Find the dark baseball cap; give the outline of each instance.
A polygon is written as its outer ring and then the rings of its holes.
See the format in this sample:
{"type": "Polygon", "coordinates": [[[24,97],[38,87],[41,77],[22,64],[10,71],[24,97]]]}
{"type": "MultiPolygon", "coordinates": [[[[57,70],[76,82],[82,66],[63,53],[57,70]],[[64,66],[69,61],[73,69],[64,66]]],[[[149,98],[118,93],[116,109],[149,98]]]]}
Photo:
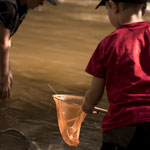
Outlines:
{"type": "Polygon", "coordinates": [[[54,5],[58,5],[57,4],[55,0],[47,0],[50,4],[54,5]]]}
{"type": "MultiPolygon", "coordinates": [[[[127,2],[136,3],[140,3],[147,2],[147,0],[113,0],[111,1],[118,2],[127,2]]],[[[104,6],[106,1],[110,1],[108,0],[101,0],[99,4],[97,5],[95,9],[96,9],[100,6],[104,6]]]]}

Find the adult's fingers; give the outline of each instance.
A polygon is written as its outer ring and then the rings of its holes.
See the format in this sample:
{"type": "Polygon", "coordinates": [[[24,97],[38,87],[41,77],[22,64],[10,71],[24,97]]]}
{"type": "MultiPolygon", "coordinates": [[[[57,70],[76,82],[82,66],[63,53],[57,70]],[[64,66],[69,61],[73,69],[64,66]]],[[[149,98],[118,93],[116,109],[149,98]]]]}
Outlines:
{"type": "Polygon", "coordinates": [[[10,96],[10,87],[1,87],[0,90],[0,99],[3,101],[7,100],[10,96]]]}

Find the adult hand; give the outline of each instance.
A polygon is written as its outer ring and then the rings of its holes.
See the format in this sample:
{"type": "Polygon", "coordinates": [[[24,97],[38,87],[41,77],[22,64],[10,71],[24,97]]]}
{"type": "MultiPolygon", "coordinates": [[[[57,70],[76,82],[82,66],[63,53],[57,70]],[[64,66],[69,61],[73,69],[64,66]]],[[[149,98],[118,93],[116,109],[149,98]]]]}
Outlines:
{"type": "Polygon", "coordinates": [[[13,76],[11,71],[9,73],[10,83],[10,87],[12,90],[13,80],[13,76]]]}
{"type": "Polygon", "coordinates": [[[0,99],[3,101],[7,100],[10,96],[11,89],[12,85],[12,74],[10,71],[9,75],[2,77],[0,77],[0,99]]]}

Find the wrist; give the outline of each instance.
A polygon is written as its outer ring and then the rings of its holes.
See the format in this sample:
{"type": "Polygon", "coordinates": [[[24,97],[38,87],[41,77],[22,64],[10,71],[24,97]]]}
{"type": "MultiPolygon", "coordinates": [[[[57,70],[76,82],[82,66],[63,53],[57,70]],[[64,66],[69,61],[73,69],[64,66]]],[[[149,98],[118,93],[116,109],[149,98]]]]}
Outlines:
{"type": "Polygon", "coordinates": [[[1,74],[0,77],[0,79],[4,79],[8,78],[9,74],[1,74]]]}
{"type": "Polygon", "coordinates": [[[5,74],[6,75],[1,75],[0,78],[0,83],[1,85],[6,83],[8,80],[9,75],[5,74]]]}
{"type": "Polygon", "coordinates": [[[5,78],[9,76],[9,65],[7,65],[3,66],[0,70],[0,78],[5,78]]]}
{"type": "Polygon", "coordinates": [[[83,111],[86,113],[92,113],[92,112],[94,108],[94,106],[89,104],[85,101],[83,105],[82,106],[83,111]]]}

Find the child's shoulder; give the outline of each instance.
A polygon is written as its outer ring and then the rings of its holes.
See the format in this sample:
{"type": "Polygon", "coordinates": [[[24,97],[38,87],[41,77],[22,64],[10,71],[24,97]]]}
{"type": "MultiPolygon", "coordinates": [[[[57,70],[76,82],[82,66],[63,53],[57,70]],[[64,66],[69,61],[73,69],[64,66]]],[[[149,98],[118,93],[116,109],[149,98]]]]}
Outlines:
{"type": "Polygon", "coordinates": [[[100,44],[103,45],[110,45],[115,43],[113,42],[116,42],[122,34],[120,31],[114,30],[116,31],[114,31],[105,37],[103,37],[105,38],[101,40],[100,44]]]}
{"type": "Polygon", "coordinates": [[[149,31],[150,34],[150,23],[145,21],[143,22],[131,23],[122,25],[114,31],[105,37],[101,42],[101,44],[108,45],[108,44],[111,45],[109,44],[115,45],[115,43],[126,40],[130,40],[130,38],[135,38],[135,35],[137,38],[139,34],[141,35],[142,33],[145,34],[145,32],[149,31]]]}

